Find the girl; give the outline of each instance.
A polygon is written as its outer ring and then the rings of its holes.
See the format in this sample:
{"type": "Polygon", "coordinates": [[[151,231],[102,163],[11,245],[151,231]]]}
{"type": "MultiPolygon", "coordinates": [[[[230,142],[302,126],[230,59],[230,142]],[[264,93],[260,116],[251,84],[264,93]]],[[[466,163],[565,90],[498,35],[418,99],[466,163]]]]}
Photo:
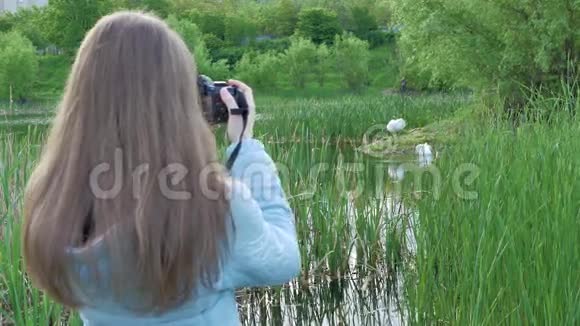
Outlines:
{"type": "MultiPolygon", "coordinates": [[[[214,136],[202,115],[195,64],[184,42],[164,22],[145,13],[121,12],[102,18],[86,36],[75,61],[54,123],[40,160],[32,175],[26,190],[23,235],[23,246],[27,270],[35,285],[58,302],[79,310],[85,325],[239,325],[234,290],[239,287],[280,285],[296,277],[300,269],[300,258],[292,212],[285,197],[273,163],[260,142],[251,137],[255,117],[255,106],[251,88],[239,81],[228,82],[244,93],[250,112],[241,150],[229,174],[218,163],[214,136]]],[[[226,151],[230,155],[242,132],[242,117],[229,114],[228,135],[233,144],[226,151]]],[[[230,110],[236,108],[236,101],[225,91],[220,94],[230,110]]]]}

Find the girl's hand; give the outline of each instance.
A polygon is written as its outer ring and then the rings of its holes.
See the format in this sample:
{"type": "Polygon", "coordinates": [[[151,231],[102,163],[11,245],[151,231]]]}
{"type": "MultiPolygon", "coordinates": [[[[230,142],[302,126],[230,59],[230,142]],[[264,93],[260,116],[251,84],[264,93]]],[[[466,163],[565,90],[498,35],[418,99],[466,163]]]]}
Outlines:
{"type": "MultiPolygon", "coordinates": [[[[227,135],[231,142],[238,142],[243,128],[243,117],[240,115],[231,115],[231,109],[237,109],[238,105],[233,97],[226,88],[221,88],[220,93],[221,97],[230,112],[227,127],[227,135]]],[[[246,128],[244,132],[243,138],[251,138],[253,135],[253,129],[255,121],[256,112],[255,111],[255,103],[252,89],[243,82],[235,80],[228,80],[228,85],[237,87],[240,92],[244,95],[248,106],[248,116],[246,128]]]]}

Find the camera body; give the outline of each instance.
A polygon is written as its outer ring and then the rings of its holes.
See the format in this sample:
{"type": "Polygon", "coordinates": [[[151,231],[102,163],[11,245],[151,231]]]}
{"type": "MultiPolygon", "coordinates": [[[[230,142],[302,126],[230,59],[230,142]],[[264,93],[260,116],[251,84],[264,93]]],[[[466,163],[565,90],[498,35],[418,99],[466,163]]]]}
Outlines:
{"type": "Polygon", "coordinates": [[[223,101],[220,94],[220,90],[225,87],[233,97],[238,105],[238,108],[247,108],[247,105],[244,94],[236,87],[228,84],[222,81],[218,81],[214,82],[210,77],[201,74],[198,78],[198,83],[201,99],[203,113],[207,121],[211,124],[216,124],[227,123],[229,116],[229,111],[226,105],[223,101]]]}

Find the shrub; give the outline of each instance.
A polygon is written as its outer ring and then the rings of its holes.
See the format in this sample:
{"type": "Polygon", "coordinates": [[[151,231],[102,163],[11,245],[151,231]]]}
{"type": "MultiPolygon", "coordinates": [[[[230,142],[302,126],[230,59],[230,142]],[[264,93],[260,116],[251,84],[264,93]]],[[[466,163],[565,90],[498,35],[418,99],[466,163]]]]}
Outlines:
{"type": "Polygon", "coordinates": [[[31,89],[38,72],[38,59],[36,55],[35,48],[31,41],[29,40],[20,33],[16,31],[0,34],[0,97],[7,99],[12,95],[15,100],[22,99],[26,99],[30,94],[31,89]]]}
{"type": "Polygon", "coordinates": [[[212,53],[212,57],[213,61],[225,60],[230,67],[234,67],[240,60],[246,51],[246,49],[241,47],[224,47],[219,49],[212,53]]]}
{"type": "Polygon", "coordinates": [[[331,43],[334,39],[335,35],[339,34],[342,30],[340,26],[338,18],[336,14],[328,10],[321,8],[308,8],[302,10],[299,15],[299,20],[297,28],[297,35],[310,39],[317,44],[326,43],[331,43]]]}
{"type": "Polygon", "coordinates": [[[276,88],[280,71],[281,59],[279,54],[270,52],[260,54],[250,53],[246,53],[238,63],[236,67],[236,74],[237,78],[248,83],[254,87],[263,88],[276,88]]]}
{"type": "Polygon", "coordinates": [[[369,64],[370,54],[368,42],[361,40],[350,34],[345,33],[341,36],[336,36],[334,47],[336,61],[336,65],[337,70],[348,87],[352,90],[357,90],[367,85],[369,80],[369,64]]]}
{"type": "Polygon", "coordinates": [[[225,42],[214,34],[210,33],[211,34],[204,34],[202,38],[203,42],[206,46],[211,56],[213,57],[215,53],[224,47],[225,42]]]}
{"type": "Polygon", "coordinates": [[[322,44],[316,49],[316,54],[315,63],[312,65],[311,70],[314,75],[315,79],[318,83],[320,87],[323,87],[326,81],[328,75],[332,70],[334,66],[335,60],[332,55],[332,53],[327,45],[322,44]]]}
{"type": "Polygon", "coordinates": [[[311,41],[303,38],[294,38],[290,46],[283,56],[283,63],[284,69],[288,74],[290,82],[296,87],[302,89],[304,88],[311,71],[316,62],[317,48],[311,41]]]}
{"type": "Polygon", "coordinates": [[[230,74],[230,70],[228,64],[226,60],[220,60],[215,62],[210,62],[207,64],[201,66],[198,64],[199,73],[204,74],[209,76],[215,80],[226,80],[231,77],[230,74]]]}

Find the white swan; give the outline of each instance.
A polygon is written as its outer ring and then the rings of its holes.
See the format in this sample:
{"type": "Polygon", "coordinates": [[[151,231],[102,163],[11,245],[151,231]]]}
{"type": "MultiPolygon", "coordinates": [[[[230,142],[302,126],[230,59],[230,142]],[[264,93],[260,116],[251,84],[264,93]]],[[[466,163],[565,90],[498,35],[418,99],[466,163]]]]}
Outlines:
{"type": "Polygon", "coordinates": [[[399,182],[403,180],[406,172],[404,167],[401,163],[401,165],[389,165],[388,170],[388,174],[391,179],[397,182],[399,182]]]}
{"type": "Polygon", "coordinates": [[[432,156],[433,154],[432,147],[427,143],[423,143],[425,144],[420,144],[416,146],[416,153],[420,156],[432,156]]]}
{"type": "Polygon", "coordinates": [[[387,125],[387,130],[391,133],[397,133],[403,130],[406,126],[406,122],[405,120],[401,118],[402,119],[391,120],[387,125]]]}

